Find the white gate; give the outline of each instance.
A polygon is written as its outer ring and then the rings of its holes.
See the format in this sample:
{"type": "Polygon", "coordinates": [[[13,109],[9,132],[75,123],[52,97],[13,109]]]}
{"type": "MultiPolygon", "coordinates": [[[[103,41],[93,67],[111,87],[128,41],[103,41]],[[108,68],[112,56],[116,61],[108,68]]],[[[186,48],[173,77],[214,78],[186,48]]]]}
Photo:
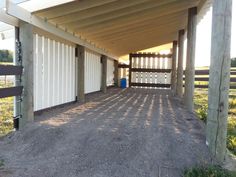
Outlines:
{"type": "Polygon", "coordinates": [[[171,83],[171,79],[172,59],[172,54],[164,55],[152,53],[138,53],[136,54],[130,54],[130,60],[131,64],[130,68],[131,70],[129,75],[130,81],[130,86],[151,87],[165,87],[169,88],[171,83]]]}
{"type": "Polygon", "coordinates": [[[85,51],[85,94],[93,92],[99,91],[101,90],[101,86],[102,68],[101,59],[101,55],[91,51],[87,49],[85,51]]]}
{"type": "Polygon", "coordinates": [[[34,34],[34,111],[42,110],[43,109],[66,103],[70,102],[75,101],[76,96],[75,75],[76,70],[75,55],[75,47],[71,45],[59,42],[37,34],[34,34]]]}

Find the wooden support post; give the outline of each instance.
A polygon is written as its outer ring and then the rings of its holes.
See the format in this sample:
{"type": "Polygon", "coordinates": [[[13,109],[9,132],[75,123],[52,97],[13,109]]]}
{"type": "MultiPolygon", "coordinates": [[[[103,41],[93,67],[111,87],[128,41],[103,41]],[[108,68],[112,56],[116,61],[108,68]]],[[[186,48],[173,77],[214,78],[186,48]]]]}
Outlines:
{"type": "Polygon", "coordinates": [[[118,61],[116,60],[114,60],[114,84],[117,88],[118,86],[119,78],[118,74],[119,76],[118,71],[118,61]]]}
{"type": "Polygon", "coordinates": [[[19,26],[20,30],[20,37],[22,53],[22,65],[24,69],[24,71],[22,75],[22,79],[23,91],[21,108],[22,118],[20,118],[19,123],[19,129],[23,129],[27,122],[32,122],[34,119],[34,87],[33,80],[34,72],[33,67],[34,69],[33,58],[33,26],[30,24],[24,22],[20,22],[19,26]]]}
{"type": "Polygon", "coordinates": [[[84,71],[85,59],[85,47],[83,46],[77,45],[76,50],[77,50],[78,60],[78,74],[77,91],[78,101],[83,102],[85,101],[85,97],[84,84],[85,84],[84,75],[85,69],[84,71]]]}
{"type": "Polygon", "coordinates": [[[209,81],[208,102],[207,132],[207,144],[210,150],[219,162],[223,162],[225,158],[226,152],[227,123],[228,111],[228,99],[230,80],[230,50],[231,38],[232,4],[232,0],[228,0],[224,1],[220,0],[214,0],[213,3],[212,33],[211,52],[211,60],[209,81]]]}
{"type": "MultiPolygon", "coordinates": [[[[17,66],[22,66],[22,57],[20,55],[21,51],[20,46],[20,31],[19,27],[15,27],[15,53],[14,64],[17,66]]],[[[14,127],[17,131],[19,128],[19,124],[20,118],[22,114],[21,109],[21,96],[15,96],[14,99],[14,118],[15,116],[14,123],[14,127]]],[[[15,86],[22,86],[21,80],[21,76],[20,75],[16,75],[15,78],[15,86]]]]}
{"type": "Polygon", "coordinates": [[[176,92],[178,97],[181,98],[182,98],[183,94],[183,61],[184,45],[184,37],[185,29],[184,31],[183,29],[179,31],[178,42],[179,49],[178,50],[178,60],[177,77],[177,85],[176,92]]]}
{"type": "Polygon", "coordinates": [[[176,86],[177,82],[176,77],[177,79],[176,74],[177,74],[176,71],[176,66],[177,50],[177,41],[173,41],[172,56],[172,66],[171,81],[171,88],[174,95],[176,95],[176,86]]]}
{"type": "Polygon", "coordinates": [[[194,94],[195,68],[195,53],[196,37],[197,17],[197,7],[192,7],[194,8],[190,8],[188,12],[188,20],[187,39],[187,56],[186,60],[185,79],[185,84],[184,103],[188,110],[192,112],[194,108],[194,104],[193,100],[194,94]]]}
{"type": "Polygon", "coordinates": [[[129,58],[129,87],[131,87],[132,71],[131,73],[132,65],[132,58],[130,53],[129,58]]]}
{"type": "Polygon", "coordinates": [[[107,56],[103,55],[101,56],[102,62],[102,88],[101,89],[103,93],[106,93],[107,91],[107,60],[108,60],[107,56]]]}

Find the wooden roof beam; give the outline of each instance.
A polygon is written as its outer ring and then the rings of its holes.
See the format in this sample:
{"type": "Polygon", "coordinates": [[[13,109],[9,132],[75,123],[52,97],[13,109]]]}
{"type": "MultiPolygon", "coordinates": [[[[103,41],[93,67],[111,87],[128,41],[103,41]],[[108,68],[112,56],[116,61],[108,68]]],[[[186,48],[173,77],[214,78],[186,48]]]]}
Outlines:
{"type": "Polygon", "coordinates": [[[105,4],[101,6],[98,6],[83,10],[74,12],[63,16],[57,16],[52,18],[48,18],[49,21],[53,21],[53,23],[59,24],[70,23],[76,21],[82,20],[100,15],[106,14],[111,12],[129,7],[140,4],[142,5],[143,4],[146,2],[151,2],[154,0],[133,0],[125,1],[127,0],[123,0],[119,1],[113,1],[115,2],[105,4]]]}
{"type": "Polygon", "coordinates": [[[85,40],[83,40],[80,38],[60,29],[59,29],[55,26],[46,22],[40,18],[32,14],[26,10],[15,4],[10,1],[8,1],[6,12],[9,15],[15,17],[32,25],[48,32],[58,36],[64,39],[83,46],[89,49],[101,54],[106,55],[112,58],[117,59],[117,56],[115,56],[111,54],[106,50],[102,48],[100,48],[90,43],[85,40]]]}
{"type": "Polygon", "coordinates": [[[37,14],[37,16],[46,17],[50,19],[50,18],[54,18],[60,16],[66,15],[71,13],[76,12],[83,10],[84,10],[95,7],[105,5],[103,4],[111,3],[116,1],[118,0],[88,0],[80,1],[78,0],[73,2],[61,5],[49,8],[34,12],[33,14],[37,14]]]}
{"type": "Polygon", "coordinates": [[[168,23],[168,21],[170,21],[177,18],[178,17],[182,17],[187,16],[187,10],[183,10],[185,11],[176,12],[178,13],[169,14],[165,16],[159,17],[155,17],[155,16],[149,19],[136,22],[137,21],[133,22],[131,21],[129,24],[121,25],[118,27],[114,29],[107,28],[103,28],[99,29],[95,28],[93,31],[81,30],[80,29],[80,34],[84,35],[93,36],[101,36],[101,35],[113,33],[122,31],[126,31],[130,29],[137,28],[141,27],[139,26],[149,25],[150,23],[154,25],[164,25],[168,23]]]}
{"type": "MultiPolygon", "coordinates": [[[[110,47],[109,50],[118,56],[126,55],[127,54],[149,48],[162,45],[168,43],[172,41],[176,38],[176,34],[174,32],[173,34],[169,34],[168,33],[169,37],[161,38],[160,36],[155,38],[155,36],[150,37],[148,43],[144,43],[142,44],[140,43],[136,45],[130,45],[129,47],[125,46],[126,47],[120,46],[118,46],[110,47]]],[[[135,41],[130,41],[130,44],[133,44],[138,41],[133,40],[135,41]]]]}
{"type": "MultiPolygon", "coordinates": [[[[170,25],[170,28],[168,30],[164,29],[160,30],[150,29],[152,30],[142,32],[138,32],[131,36],[122,37],[114,39],[106,40],[100,40],[104,43],[111,44],[109,45],[114,45],[121,44],[123,46],[130,45],[130,42],[128,41],[138,40],[137,45],[139,43],[143,44],[144,43],[147,41],[148,43],[148,38],[151,38],[152,35],[155,39],[155,36],[159,37],[163,37],[168,36],[165,34],[176,33],[177,33],[181,26],[178,27],[177,25],[176,27],[172,26],[172,29],[170,25]]],[[[137,44],[136,44],[131,44],[133,45],[137,44]]]]}
{"type": "Polygon", "coordinates": [[[165,26],[159,27],[152,26],[154,27],[152,27],[139,29],[139,28],[132,30],[134,31],[128,31],[125,35],[125,33],[109,36],[108,36],[101,38],[96,38],[98,39],[91,38],[91,40],[98,41],[117,41],[121,40],[125,38],[133,37],[138,37],[145,34],[150,33],[164,33],[169,31],[170,30],[174,30],[174,31],[184,27],[186,25],[179,23],[181,22],[175,21],[177,22],[173,22],[165,26]]]}
{"type": "Polygon", "coordinates": [[[88,33],[87,35],[85,34],[86,37],[90,39],[97,40],[104,40],[108,38],[113,38],[113,37],[117,38],[122,37],[133,35],[135,33],[139,31],[143,31],[153,29],[157,30],[169,28],[169,26],[174,24],[177,26],[185,26],[185,25],[187,21],[187,16],[181,15],[183,16],[176,17],[166,21],[164,20],[158,21],[154,21],[147,23],[143,25],[135,26],[136,27],[131,26],[127,28],[125,28],[119,31],[110,31],[105,33],[101,35],[97,35],[93,36],[88,33]]]}
{"type": "Polygon", "coordinates": [[[138,12],[127,15],[121,17],[115,18],[101,22],[97,22],[99,23],[94,22],[93,24],[87,25],[82,26],[81,24],[77,24],[75,23],[72,25],[67,24],[66,26],[69,28],[74,29],[74,31],[87,30],[93,30],[96,28],[107,28],[114,29],[120,25],[128,24],[131,22],[137,22],[155,17],[161,17],[170,14],[182,11],[194,6],[195,6],[197,1],[196,0],[192,1],[188,0],[181,0],[181,2],[176,2],[157,7],[142,11],[142,13],[138,12]]]}
{"type": "Polygon", "coordinates": [[[70,20],[73,22],[67,23],[61,23],[63,24],[72,26],[75,25],[79,24],[79,26],[86,26],[90,25],[94,23],[100,23],[109,20],[113,19],[127,15],[131,15],[131,14],[143,11],[152,8],[164,5],[165,4],[167,4],[171,2],[173,2],[176,0],[162,0],[154,1],[152,0],[145,3],[135,5],[120,9],[111,11],[108,13],[106,13],[88,18],[80,20],[70,20]]]}

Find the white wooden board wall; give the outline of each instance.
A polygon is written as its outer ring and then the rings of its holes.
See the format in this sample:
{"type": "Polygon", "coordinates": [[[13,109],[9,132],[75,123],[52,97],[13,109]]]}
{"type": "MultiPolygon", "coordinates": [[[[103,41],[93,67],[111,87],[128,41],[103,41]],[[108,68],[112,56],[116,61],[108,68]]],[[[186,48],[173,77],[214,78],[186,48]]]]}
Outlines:
{"type": "Polygon", "coordinates": [[[102,66],[101,61],[101,55],[98,54],[89,50],[85,50],[85,94],[93,92],[100,91],[101,89],[102,66]]]}
{"type": "MultiPolygon", "coordinates": [[[[137,68],[156,69],[172,69],[172,59],[170,58],[148,58],[141,57],[137,58],[133,58],[132,61],[132,68],[137,68]]],[[[170,84],[171,82],[171,73],[155,73],[137,72],[132,72],[132,82],[137,83],[146,83],[165,84],[170,84]]]]}
{"type": "Polygon", "coordinates": [[[75,47],[62,43],[56,41],[34,33],[34,111],[36,111],[51,107],[73,101],[75,101],[76,94],[75,75],[76,70],[75,51],[75,47]]]}
{"type": "Polygon", "coordinates": [[[114,60],[110,59],[108,59],[107,62],[107,86],[111,86],[114,85],[114,71],[115,69],[114,64],[114,60]]]}

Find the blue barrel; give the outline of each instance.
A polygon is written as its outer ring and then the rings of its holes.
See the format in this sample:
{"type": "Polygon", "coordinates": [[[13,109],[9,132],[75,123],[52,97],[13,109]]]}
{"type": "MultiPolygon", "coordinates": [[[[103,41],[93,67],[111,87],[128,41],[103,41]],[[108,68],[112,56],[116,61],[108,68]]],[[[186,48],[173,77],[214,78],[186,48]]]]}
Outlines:
{"type": "Polygon", "coordinates": [[[120,81],[120,84],[121,88],[126,88],[127,83],[126,78],[122,78],[120,81]]]}

